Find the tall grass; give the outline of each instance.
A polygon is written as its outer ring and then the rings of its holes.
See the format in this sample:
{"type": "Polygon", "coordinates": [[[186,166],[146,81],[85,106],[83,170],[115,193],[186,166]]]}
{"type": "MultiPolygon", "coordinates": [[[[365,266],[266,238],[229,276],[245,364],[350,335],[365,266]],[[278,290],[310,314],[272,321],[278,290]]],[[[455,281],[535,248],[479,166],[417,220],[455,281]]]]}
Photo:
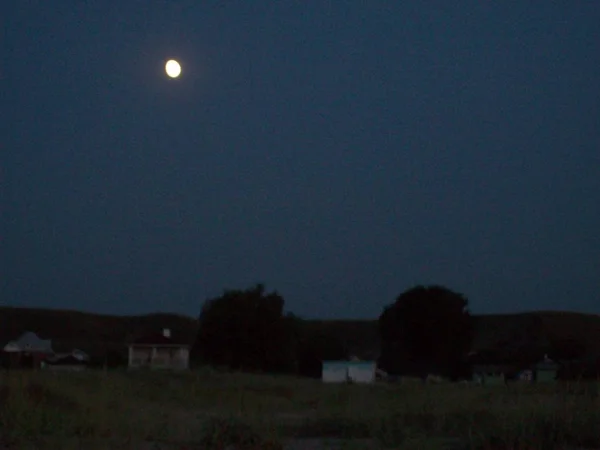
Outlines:
{"type": "Polygon", "coordinates": [[[369,448],[409,448],[506,449],[564,449],[570,447],[600,448],[600,405],[595,384],[562,385],[558,384],[487,387],[412,384],[386,385],[325,385],[318,381],[284,377],[219,373],[210,371],[179,373],[108,371],[73,373],[41,372],[8,372],[0,376],[0,449],[3,442],[22,448],[145,448],[151,443],[159,448],[220,448],[218,443],[257,448],[275,448],[288,439],[318,438],[362,442],[369,448]]]}

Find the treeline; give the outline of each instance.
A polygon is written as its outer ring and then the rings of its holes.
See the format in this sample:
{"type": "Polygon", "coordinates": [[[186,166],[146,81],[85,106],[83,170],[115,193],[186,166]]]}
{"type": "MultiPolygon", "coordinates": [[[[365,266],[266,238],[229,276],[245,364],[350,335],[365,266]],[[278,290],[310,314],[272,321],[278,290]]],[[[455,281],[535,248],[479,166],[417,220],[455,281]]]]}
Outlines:
{"type": "Polygon", "coordinates": [[[460,377],[469,370],[470,351],[476,350],[479,358],[491,363],[526,365],[539,360],[546,354],[561,364],[561,373],[570,378],[586,377],[593,378],[600,372],[600,315],[560,312],[537,312],[501,315],[473,316],[469,313],[468,300],[462,295],[440,286],[417,286],[402,293],[382,310],[378,320],[305,320],[284,312],[284,297],[276,292],[267,292],[264,286],[259,285],[242,290],[232,290],[206,302],[198,319],[172,314],[151,314],[143,316],[117,316],[93,314],[74,311],[0,307],[0,340],[3,344],[30,330],[45,339],[51,339],[56,352],[68,352],[75,348],[86,351],[97,366],[119,367],[127,364],[127,344],[137,336],[168,328],[177,342],[193,343],[192,362],[240,370],[300,374],[305,376],[320,377],[322,360],[342,360],[357,356],[361,359],[377,360],[379,367],[391,374],[420,376],[426,372],[440,372],[450,377],[460,377]]]}
{"type": "MultiPolygon", "coordinates": [[[[198,334],[192,349],[192,361],[199,364],[208,364],[233,370],[279,373],[294,373],[311,377],[319,377],[323,360],[346,360],[353,356],[343,341],[327,334],[317,332],[298,316],[284,313],[284,298],[277,292],[267,292],[263,284],[244,290],[229,290],[219,297],[207,301],[200,312],[198,334]]],[[[466,370],[466,358],[473,340],[474,328],[466,297],[441,286],[418,286],[401,294],[396,301],[384,309],[378,321],[381,343],[378,361],[380,367],[391,373],[410,372],[425,376],[432,371],[454,378],[464,375],[466,370]]]]}
{"type": "MultiPolygon", "coordinates": [[[[347,360],[354,356],[347,345],[347,340],[318,328],[314,324],[284,311],[284,297],[276,291],[267,292],[264,285],[259,284],[247,289],[226,291],[220,296],[206,301],[200,313],[198,330],[191,354],[193,364],[204,364],[239,371],[298,374],[309,377],[320,377],[323,360],[347,360]]],[[[382,310],[378,320],[379,348],[375,357],[379,367],[390,374],[424,377],[431,373],[454,379],[469,377],[473,345],[476,335],[476,321],[469,311],[469,301],[464,295],[442,286],[416,286],[402,293],[382,310]]],[[[532,320],[529,329],[520,334],[526,337],[515,342],[502,341],[495,347],[478,352],[481,356],[490,355],[494,359],[521,364],[534,363],[547,354],[567,367],[572,378],[585,372],[572,362],[580,359],[587,353],[582,343],[573,339],[548,340],[541,334],[538,320],[532,320]]],[[[595,373],[588,363],[585,373],[595,373]]]]}
{"type": "Polygon", "coordinates": [[[321,361],[329,359],[342,360],[349,358],[348,350],[342,342],[322,333],[309,331],[306,322],[292,314],[284,314],[284,299],[278,292],[266,293],[264,285],[259,285],[245,290],[229,290],[219,297],[208,301],[204,304],[199,319],[198,333],[191,354],[192,362],[241,371],[280,373],[297,373],[306,376],[319,377],[321,372],[321,361]]]}

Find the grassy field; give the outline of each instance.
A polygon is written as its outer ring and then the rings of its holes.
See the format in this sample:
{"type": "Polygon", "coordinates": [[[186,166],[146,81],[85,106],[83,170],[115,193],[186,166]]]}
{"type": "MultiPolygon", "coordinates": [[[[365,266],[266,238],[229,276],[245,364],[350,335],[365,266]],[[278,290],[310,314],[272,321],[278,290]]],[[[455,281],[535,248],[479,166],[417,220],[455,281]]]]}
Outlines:
{"type": "Polygon", "coordinates": [[[294,448],[347,448],[432,449],[439,448],[470,449],[559,449],[600,448],[600,402],[596,384],[570,385],[553,384],[532,386],[484,387],[445,384],[425,385],[417,382],[389,385],[324,385],[318,381],[244,374],[226,374],[209,371],[173,374],[153,372],[90,372],[81,373],[21,372],[2,373],[0,384],[0,448],[39,449],[205,449],[236,448],[261,449],[294,448]],[[245,448],[236,444],[246,442],[245,448]]]}

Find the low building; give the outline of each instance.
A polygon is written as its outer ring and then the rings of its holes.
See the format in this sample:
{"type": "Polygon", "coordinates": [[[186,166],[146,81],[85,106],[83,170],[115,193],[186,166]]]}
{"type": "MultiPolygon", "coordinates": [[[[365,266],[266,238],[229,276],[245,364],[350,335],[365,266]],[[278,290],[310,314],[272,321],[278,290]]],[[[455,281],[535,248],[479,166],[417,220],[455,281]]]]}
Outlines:
{"type": "Polygon", "coordinates": [[[322,381],[328,383],[341,383],[345,382],[364,383],[374,383],[376,376],[376,362],[372,361],[323,361],[322,376],[322,381]]]}
{"type": "Polygon", "coordinates": [[[499,364],[479,364],[474,366],[473,367],[473,381],[482,385],[497,385],[504,384],[506,380],[506,374],[513,370],[510,366],[499,364]]]}
{"type": "Polygon", "coordinates": [[[140,368],[163,369],[177,369],[181,370],[189,368],[189,344],[175,340],[171,337],[171,333],[169,329],[164,329],[162,333],[155,333],[140,337],[129,344],[128,349],[128,367],[133,369],[140,368]]]}
{"type": "Polygon", "coordinates": [[[88,366],[90,358],[86,353],[78,349],[75,349],[68,353],[56,353],[53,355],[46,358],[42,363],[43,368],[51,370],[55,370],[78,371],[85,370],[88,366]]]}
{"type": "Polygon", "coordinates": [[[24,332],[21,336],[14,340],[7,343],[2,350],[7,360],[8,368],[31,369],[36,369],[41,368],[43,360],[53,355],[52,345],[51,340],[42,339],[32,332],[24,332]]]}
{"type": "Polygon", "coordinates": [[[532,382],[534,378],[533,371],[534,370],[528,369],[524,369],[526,370],[522,370],[516,374],[515,379],[515,380],[519,381],[528,382],[532,382]]]}
{"type": "Polygon", "coordinates": [[[559,367],[553,360],[549,359],[546,354],[543,360],[534,365],[533,370],[533,378],[535,382],[545,382],[556,381],[559,367]]]}
{"type": "Polygon", "coordinates": [[[556,379],[559,366],[546,355],[540,362],[534,362],[540,359],[533,354],[520,355],[516,354],[512,355],[496,351],[474,352],[470,355],[470,361],[472,364],[473,380],[481,384],[486,384],[490,385],[499,384],[509,381],[532,382],[542,382],[551,381],[556,379]]]}

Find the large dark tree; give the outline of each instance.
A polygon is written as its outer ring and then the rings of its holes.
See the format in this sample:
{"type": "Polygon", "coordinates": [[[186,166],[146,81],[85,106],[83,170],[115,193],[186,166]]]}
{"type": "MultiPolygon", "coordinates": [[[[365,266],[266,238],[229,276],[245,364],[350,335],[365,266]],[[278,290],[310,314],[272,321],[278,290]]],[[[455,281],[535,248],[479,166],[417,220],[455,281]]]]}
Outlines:
{"type": "Polygon", "coordinates": [[[348,351],[344,343],[334,336],[327,335],[323,333],[314,333],[305,332],[299,343],[297,352],[298,370],[298,375],[315,378],[320,378],[322,374],[323,361],[332,360],[347,360],[349,356],[348,351]]]}
{"type": "Polygon", "coordinates": [[[399,295],[395,302],[385,308],[379,319],[379,325],[382,343],[380,365],[386,371],[393,374],[407,374],[425,377],[430,371],[453,378],[460,376],[465,368],[464,361],[471,347],[474,331],[473,322],[468,309],[468,300],[462,295],[441,286],[417,286],[399,295]]]}
{"type": "Polygon", "coordinates": [[[283,314],[284,298],[276,292],[266,293],[263,285],[260,284],[250,289],[225,291],[222,296],[209,300],[204,304],[199,319],[199,329],[192,353],[196,360],[203,363],[238,370],[277,372],[290,371],[294,369],[293,338],[293,318],[286,318],[283,314]]]}
{"type": "Polygon", "coordinates": [[[549,357],[555,361],[572,362],[584,358],[586,354],[585,344],[579,340],[572,338],[565,338],[563,339],[554,339],[550,340],[549,357]]]}

